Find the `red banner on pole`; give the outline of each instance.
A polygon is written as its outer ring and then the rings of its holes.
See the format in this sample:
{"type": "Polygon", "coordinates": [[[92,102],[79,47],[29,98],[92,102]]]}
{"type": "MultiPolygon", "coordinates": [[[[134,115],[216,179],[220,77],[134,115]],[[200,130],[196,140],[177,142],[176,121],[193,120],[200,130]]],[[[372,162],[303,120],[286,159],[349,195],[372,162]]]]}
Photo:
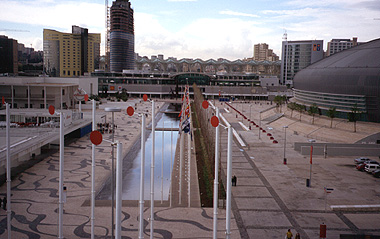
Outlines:
{"type": "Polygon", "coordinates": [[[311,144],[310,151],[310,164],[312,164],[312,155],[313,151],[313,147],[311,144]]]}

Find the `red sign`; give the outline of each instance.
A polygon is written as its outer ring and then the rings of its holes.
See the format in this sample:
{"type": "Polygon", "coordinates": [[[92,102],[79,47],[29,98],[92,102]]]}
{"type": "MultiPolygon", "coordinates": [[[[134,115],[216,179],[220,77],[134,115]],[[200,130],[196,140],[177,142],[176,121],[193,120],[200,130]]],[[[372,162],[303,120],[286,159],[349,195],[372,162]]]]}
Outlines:
{"type": "Polygon", "coordinates": [[[131,106],[130,105],[127,109],[127,113],[130,117],[131,116],[134,114],[134,108],[131,106]]]}
{"type": "Polygon", "coordinates": [[[209,105],[208,101],[204,100],[202,103],[202,107],[205,109],[206,109],[210,106],[209,105]]]}
{"type": "Polygon", "coordinates": [[[217,127],[219,124],[219,120],[217,116],[212,116],[211,120],[211,124],[213,127],[217,127]]]}
{"type": "Polygon", "coordinates": [[[55,112],[55,110],[54,106],[50,105],[49,108],[49,112],[52,116],[55,112]]]}
{"type": "Polygon", "coordinates": [[[101,144],[102,140],[102,134],[98,131],[92,131],[90,134],[90,138],[91,142],[95,145],[97,145],[101,144]]]}
{"type": "Polygon", "coordinates": [[[5,104],[5,99],[3,95],[2,98],[2,104],[5,104]]]}
{"type": "Polygon", "coordinates": [[[148,100],[148,97],[145,93],[143,96],[143,100],[146,101],[148,100]]]}
{"type": "Polygon", "coordinates": [[[88,101],[89,97],[88,94],[85,94],[84,99],[86,101],[88,101]]]}

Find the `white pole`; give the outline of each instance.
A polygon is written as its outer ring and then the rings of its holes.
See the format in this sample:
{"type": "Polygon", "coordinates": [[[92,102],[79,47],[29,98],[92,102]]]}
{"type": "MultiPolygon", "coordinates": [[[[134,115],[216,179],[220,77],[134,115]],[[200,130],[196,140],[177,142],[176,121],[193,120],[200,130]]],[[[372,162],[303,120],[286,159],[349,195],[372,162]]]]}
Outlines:
{"type": "Polygon", "coordinates": [[[122,169],[123,165],[122,156],[122,145],[123,144],[118,141],[116,142],[117,146],[117,156],[116,161],[117,159],[116,166],[116,203],[115,224],[115,238],[117,239],[121,239],[121,222],[122,202],[122,169]]]}
{"type": "Polygon", "coordinates": [[[170,163],[170,170],[169,168],[170,174],[169,173],[170,180],[169,178],[170,186],[169,194],[170,198],[170,208],[172,205],[172,179],[171,181],[172,177],[172,167],[173,151],[173,121],[171,124],[171,146],[170,163]]]}
{"type": "MultiPolygon", "coordinates": [[[[215,176],[214,181],[214,198],[213,207],[214,211],[213,224],[213,239],[217,239],[217,227],[218,207],[218,179],[219,159],[219,126],[216,127],[215,146],[215,173],[214,171],[215,176]]],[[[216,117],[220,118],[219,117],[219,109],[220,108],[216,107],[216,117]]]]}
{"type": "Polygon", "coordinates": [[[184,133],[182,130],[180,138],[180,169],[179,191],[179,204],[181,204],[182,200],[182,173],[184,153],[183,150],[184,152],[184,133]]]}
{"type": "Polygon", "coordinates": [[[151,214],[150,221],[151,221],[150,226],[150,239],[153,239],[154,229],[154,177],[155,157],[155,103],[153,99],[152,102],[152,144],[151,163],[151,186],[150,184],[151,190],[151,211],[150,209],[151,214]]]}
{"type": "MultiPolygon", "coordinates": [[[[94,239],[95,235],[94,231],[95,223],[95,147],[96,147],[93,143],[92,146],[92,164],[91,183],[91,239],[94,239]]],[[[92,100],[92,131],[95,131],[96,129],[96,117],[95,119],[96,104],[95,100],[92,100]]]]}
{"type": "Polygon", "coordinates": [[[64,173],[64,116],[63,112],[60,112],[60,151],[59,170],[59,237],[57,238],[63,239],[63,183],[64,177],[63,179],[64,173]]]}
{"type": "Polygon", "coordinates": [[[164,132],[165,134],[164,120],[163,122],[162,139],[162,150],[161,167],[161,205],[163,202],[163,175],[164,159],[164,132]]]}
{"type": "Polygon", "coordinates": [[[229,239],[230,237],[231,231],[230,233],[231,219],[231,185],[232,157],[232,130],[231,125],[228,125],[228,139],[227,158],[227,192],[226,217],[226,238],[229,239]]]}
{"type": "Polygon", "coordinates": [[[7,157],[7,166],[6,170],[7,178],[7,227],[8,239],[11,239],[11,173],[10,146],[10,107],[9,103],[6,103],[6,137],[7,157]]]}
{"type": "Polygon", "coordinates": [[[113,145],[114,139],[114,112],[112,112],[112,118],[111,125],[112,131],[111,142],[112,140],[111,149],[111,161],[112,159],[111,166],[111,178],[112,176],[111,183],[111,226],[111,238],[113,239],[115,231],[114,232],[115,226],[115,221],[114,223],[115,214],[114,209],[115,205],[115,174],[114,155],[114,143],[113,145]]]}
{"type": "Polygon", "coordinates": [[[188,207],[192,206],[190,204],[191,200],[190,193],[190,189],[191,183],[190,181],[191,177],[190,173],[191,171],[190,172],[191,160],[191,136],[189,131],[188,138],[188,207]]]}
{"type": "Polygon", "coordinates": [[[140,195],[139,208],[140,212],[139,221],[139,239],[143,239],[144,238],[143,233],[144,226],[143,222],[144,222],[143,218],[144,204],[144,186],[145,166],[145,114],[142,114],[141,142],[141,161],[140,180],[140,195]]]}
{"type": "Polygon", "coordinates": [[[82,112],[81,101],[79,101],[79,112],[82,112]]]}

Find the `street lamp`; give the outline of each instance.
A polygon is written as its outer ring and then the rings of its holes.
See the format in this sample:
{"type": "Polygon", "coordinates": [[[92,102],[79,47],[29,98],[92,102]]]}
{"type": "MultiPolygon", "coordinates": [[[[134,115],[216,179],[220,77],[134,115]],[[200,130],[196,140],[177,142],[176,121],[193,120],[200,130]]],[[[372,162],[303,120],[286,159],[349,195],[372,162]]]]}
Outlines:
{"type": "MultiPolygon", "coordinates": [[[[111,144],[111,161],[112,159],[111,165],[112,163],[111,170],[111,205],[112,217],[111,221],[112,225],[111,230],[111,238],[114,238],[114,207],[115,189],[114,182],[115,178],[114,171],[115,166],[114,163],[114,146],[115,145],[111,144]]],[[[104,109],[107,112],[112,112],[112,130],[111,141],[114,142],[114,134],[115,130],[114,123],[114,112],[121,112],[121,108],[117,107],[108,107],[104,109]]]]}
{"type": "Polygon", "coordinates": [[[287,160],[285,156],[286,146],[286,129],[289,127],[287,126],[283,126],[285,132],[284,133],[284,149],[283,160],[283,164],[287,165],[285,164],[287,164],[287,160]]]}
{"type": "MultiPolygon", "coordinates": [[[[252,120],[251,110],[252,104],[250,104],[250,115],[249,119],[252,120]]],[[[251,124],[249,124],[249,128],[251,131],[251,124]]]]}
{"type": "Polygon", "coordinates": [[[311,139],[307,140],[311,143],[310,150],[310,172],[309,183],[309,187],[311,187],[311,183],[312,167],[312,161],[313,147],[313,143],[316,142],[314,139],[311,139]]]}

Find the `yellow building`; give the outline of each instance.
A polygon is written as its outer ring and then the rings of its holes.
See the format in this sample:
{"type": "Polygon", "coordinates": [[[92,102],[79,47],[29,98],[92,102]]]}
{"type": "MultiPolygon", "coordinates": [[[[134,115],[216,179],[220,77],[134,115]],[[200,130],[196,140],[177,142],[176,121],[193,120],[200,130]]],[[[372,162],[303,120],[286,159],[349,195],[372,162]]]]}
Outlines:
{"type": "Polygon", "coordinates": [[[97,33],[88,33],[88,29],[76,26],[72,26],[72,33],[64,33],[49,29],[44,29],[43,34],[44,65],[44,70],[48,75],[56,77],[75,77],[83,75],[86,73],[94,72],[95,69],[99,68],[100,50],[100,44],[101,34],[97,33]]]}

